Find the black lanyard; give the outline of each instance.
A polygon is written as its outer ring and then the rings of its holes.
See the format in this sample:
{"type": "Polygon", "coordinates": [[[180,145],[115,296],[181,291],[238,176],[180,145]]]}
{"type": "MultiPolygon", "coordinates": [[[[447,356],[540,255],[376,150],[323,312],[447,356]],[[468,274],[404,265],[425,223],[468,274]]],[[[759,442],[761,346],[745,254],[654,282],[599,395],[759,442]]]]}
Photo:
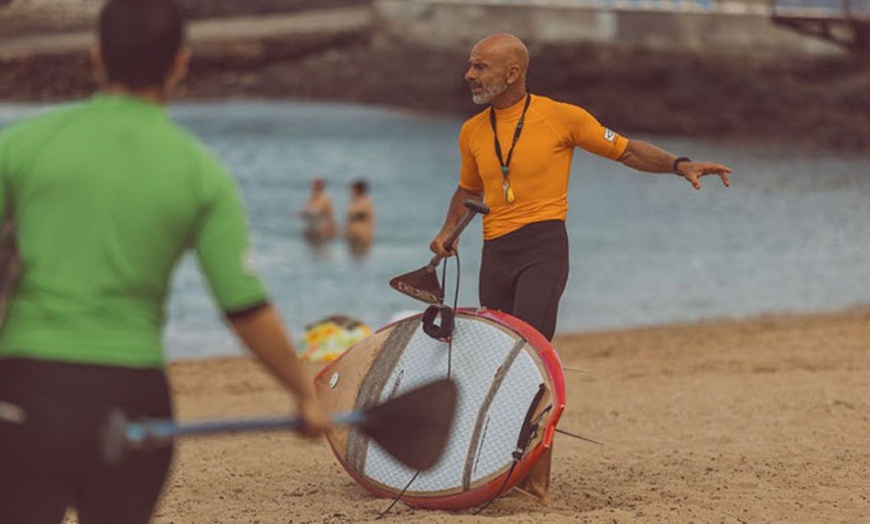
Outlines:
{"type": "Polygon", "coordinates": [[[506,161],[503,158],[501,149],[497,134],[495,109],[491,107],[490,116],[490,121],[494,136],[495,151],[501,167],[503,177],[507,177],[512,154],[521,134],[527,109],[529,108],[531,95],[527,93],[525,104],[521,115],[517,123],[512,144],[508,153],[506,161]]]}

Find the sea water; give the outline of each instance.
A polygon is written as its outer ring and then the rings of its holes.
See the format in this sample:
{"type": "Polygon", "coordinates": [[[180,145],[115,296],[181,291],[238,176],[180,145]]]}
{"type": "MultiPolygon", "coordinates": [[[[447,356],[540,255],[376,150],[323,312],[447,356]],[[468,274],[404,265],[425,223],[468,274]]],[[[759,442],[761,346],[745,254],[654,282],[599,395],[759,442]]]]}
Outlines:
{"type": "MultiPolygon", "coordinates": [[[[870,302],[870,159],[855,155],[810,153],[794,148],[635,135],[679,154],[732,166],[732,187],[726,190],[716,177],[704,177],[701,192],[675,176],[643,174],[579,150],[575,153],[569,197],[570,277],[560,306],[558,333],[784,312],[816,312],[837,310],[870,302]]],[[[290,332],[298,339],[310,323],[337,313],[359,319],[375,329],[406,313],[423,311],[425,305],[388,287],[390,278],[425,266],[431,257],[427,244],[439,230],[458,179],[459,159],[457,140],[462,118],[433,116],[392,109],[325,103],[239,101],[173,104],[172,116],[206,142],[237,178],[248,212],[257,267],[290,332]],[[376,239],[368,255],[355,257],[341,239],[312,248],[300,235],[304,224],[292,214],[304,206],[314,176],[325,178],[341,223],[349,197],[349,182],[362,176],[369,181],[376,212],[376,239]]],[[[177,359],[236,354],[243,350],[222,321],[192,255],[182,259],[172,285],[165,338],[169,357],[177,359]]],[[[461,239],[459,265],[451,258],[443,285],[449,304],[457,291],[460,306],[476,306],[481,243],[480,219],[474,220],[461,239]]],[[[32,112],[33,106],[5,105],[0,106],[0,124],[32,112]]]]}

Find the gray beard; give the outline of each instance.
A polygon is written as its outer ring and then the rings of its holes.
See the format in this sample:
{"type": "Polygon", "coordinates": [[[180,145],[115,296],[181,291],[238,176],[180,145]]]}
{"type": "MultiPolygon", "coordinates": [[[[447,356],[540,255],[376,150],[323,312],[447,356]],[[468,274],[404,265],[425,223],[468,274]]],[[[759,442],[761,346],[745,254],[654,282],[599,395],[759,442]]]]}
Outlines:
{"type": "Polygon", "coordinates": [[[480,93],[476,94],[472,94],[472,99],[475,104],[482,105],[490,103],[493,99],[506,91],[507,87],[507,82],[501,82],[491,86],[480,93]]]}

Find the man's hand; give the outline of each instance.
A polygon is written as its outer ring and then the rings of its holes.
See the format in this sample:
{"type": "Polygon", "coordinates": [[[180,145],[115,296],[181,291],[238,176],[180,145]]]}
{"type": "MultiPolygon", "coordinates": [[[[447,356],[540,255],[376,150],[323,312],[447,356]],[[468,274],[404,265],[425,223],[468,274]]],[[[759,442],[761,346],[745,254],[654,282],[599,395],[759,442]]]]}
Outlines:
{"type": "Polygon", "coordinates": [[[431,241],[430,246],[430,250],[438,256],[442,258],[446,258],[457,254],[456,246],[457,242],[449,249],[444,245],[450,234],[442,232],[431,241]]]}
{"type": "Polygon", "coordinates": [[[718,175],[725,187],[730,187],[730,182],[728,175],[732,170],[726,166],[716,163],[698,162],[687,161],[679,163],[677,174],[683,177],[692,184],[697,191],[701,188],[700,178],[707,175],[718,175]]]}
{"type": "Polygon", "coordinates": [[[430,243],[430,250],[440,258],[447,258],[457,254],[458,236],[449,250],[445,243],[448,238],[449,238],[468,211],[465,205],[465,201],[470,199],[479,202],[483,202],[483,193],[471,191],[458,186],[451,198],[450,204],[448,210],[447,215],[440,231],[430,243]]]}
{"type": "Polygon", "coordinates": [[[309,377],[302,367],[293,347],[292,340],[285,330],[276,308],[265,302],[262,306],[241,313],[228,315],[227,319],[236,333],[244,343],[257,357],[260,361],[295,397],[298,411],[302,424],[301,433],[313,438],[321,435],[331,424],[329,415],[321,405],[317,398],[309,377]]]}
{"type": "Polygon", "coordinates": [[[330,415],[323,407],[318,399],[313,394],[299,400],[297,406],[299,416],[302,422],[302,427],[300,431],[303,435],[309,438],[316,438],[321,436],[323,432],[331,428],[332,424],[330,415]]]}
{"type": "Polygon", "coordinates": [[[718,175],[726,187],[730,186],[728,175],[732,170],[728,167],[718,163],[702,162],[694,162],[685,157],[678,157],[650,143],[639,140],[629,140],[624,152],[618,160],[627,166],[640,171],[652,173],[674,173],[681,176],[691,183],[696,190],[701,188],[700,178],[707,175],[718,175]]]}

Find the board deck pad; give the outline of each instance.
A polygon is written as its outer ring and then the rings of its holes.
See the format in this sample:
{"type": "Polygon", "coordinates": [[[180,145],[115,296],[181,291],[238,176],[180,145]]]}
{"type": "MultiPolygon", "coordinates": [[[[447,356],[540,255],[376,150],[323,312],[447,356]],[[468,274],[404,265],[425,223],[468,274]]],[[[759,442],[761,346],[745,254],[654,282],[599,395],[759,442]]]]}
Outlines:
{"type": "Polygon", "coordinates": [[[419,473],[398,462],[360,431],[349,427],[336,428],[326,434],[333,452],[350,475],[367,490],[378,496],[397,497],[413,506],[437,509],[460,509],[479,505],[515,485],[551,443],[553,431],[564,408],[564,379],[557,355],[547,340],[531,327],[511,316],[487,310],[460,309],[456,313],[451,346],[426,334],[422,328],[422,315],[412,316],[387,326],[353,346],[318,374],[314,382],[319,395],[328,409],[335,411],[362,409],[388,400],[415,387],[449,375],[457,383],[459,394],[457,408],[446,447],[441,459],[433,468],[419,473]],[[531,405],[543,387],[543,398],[534,409],[534,416],[540,418],[540,426],[512,471],[513,455],[531,405]]]}

